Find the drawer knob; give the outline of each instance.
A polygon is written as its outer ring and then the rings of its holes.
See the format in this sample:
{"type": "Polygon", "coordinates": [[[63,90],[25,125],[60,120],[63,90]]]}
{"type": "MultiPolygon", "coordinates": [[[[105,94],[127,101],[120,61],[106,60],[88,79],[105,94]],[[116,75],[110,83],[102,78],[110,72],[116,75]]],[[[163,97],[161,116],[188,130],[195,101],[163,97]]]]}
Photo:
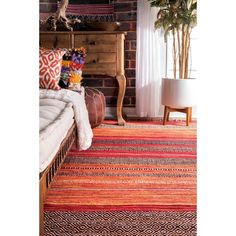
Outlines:
{"type": "Polygon", "coordinates": [[[90,40],[89,45],[95,45],[97,43],[95,41],[91,41],[90,40]]]}
{"type": "Polygon", "coordinates": [[[95,59],[91,62],[96,63],[97,61],[95,59]]]}

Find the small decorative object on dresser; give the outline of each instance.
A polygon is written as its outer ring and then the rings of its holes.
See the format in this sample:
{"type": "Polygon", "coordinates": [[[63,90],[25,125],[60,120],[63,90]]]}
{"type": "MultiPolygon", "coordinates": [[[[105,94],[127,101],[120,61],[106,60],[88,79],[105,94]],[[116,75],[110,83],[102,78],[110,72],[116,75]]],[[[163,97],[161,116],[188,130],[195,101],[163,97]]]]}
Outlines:
{"type": "Polygon", "coordinates": [[[61,0],[58,8],[56,13],[49,17],[45,20],[42,20],[40,23],[40,27],[42,28],[46,28],[46,30],[50,30],[55,31],[59,29],[60,30],[66,30],[73,31],[73,27],[76,23],[80,23],[81,21],[78,19],[73,19],[71,20],[66,17],[66,10],[68,6],[69,2],[69,0],[61,0]]]}
{"type": "Polygon", "coordinates": [[[87,29],[87,30],[98,31],[113,31],[118,30],[118,29],[120,26],[120,22],[107,22],[92,21],[88,22],[85,22],[84,24],[87,29]]]}

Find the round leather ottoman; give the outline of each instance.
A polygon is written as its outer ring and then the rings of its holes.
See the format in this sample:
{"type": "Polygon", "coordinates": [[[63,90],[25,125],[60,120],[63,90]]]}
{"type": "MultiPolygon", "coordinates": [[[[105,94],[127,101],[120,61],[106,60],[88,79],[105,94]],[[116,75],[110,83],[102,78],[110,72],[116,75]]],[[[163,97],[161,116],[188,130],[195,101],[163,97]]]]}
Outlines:
{"type": "Polygon", "coordinates": [[[89,116],[89,118],[90,124],[92,128],[99,126],[103,121],[105,117],[105,105],[106,105],[105,101],[105,97],[103,93],[97,89],[93,88],[85,87],[85,100],[89,116]]]}

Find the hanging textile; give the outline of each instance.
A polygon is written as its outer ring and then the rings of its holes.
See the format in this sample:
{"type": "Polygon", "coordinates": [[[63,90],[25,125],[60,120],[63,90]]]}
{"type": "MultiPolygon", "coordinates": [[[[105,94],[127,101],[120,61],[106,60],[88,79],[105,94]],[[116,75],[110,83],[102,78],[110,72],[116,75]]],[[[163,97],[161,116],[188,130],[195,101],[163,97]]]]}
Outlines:
{"type": "Polygon", "coordinates": [[[70,18],[76,17],[80,19],[82,22],[85,21],[114,21],[114,6],[111,4],[69,4],[66,11],[66,15],[70,18]]]}

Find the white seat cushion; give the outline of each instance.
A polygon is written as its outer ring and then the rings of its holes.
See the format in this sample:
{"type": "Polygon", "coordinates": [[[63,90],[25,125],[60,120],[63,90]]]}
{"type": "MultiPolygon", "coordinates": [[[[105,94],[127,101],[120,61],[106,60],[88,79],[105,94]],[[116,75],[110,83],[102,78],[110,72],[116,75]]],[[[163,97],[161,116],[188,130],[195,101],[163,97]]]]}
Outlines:
{"type": "Polygon", "coordinates": [[[74,122],[74,112],[71,103],[67,103],[59,100],[53,99],[40,99],[40,106],[39,110],[40,120],[39,129],[40,127],[39,140],[39,146],[40,144],[39,151],[40,151],[39,158],[40,164],[39,162],[40,172],[41,172],[48,166],[55,155],[59,149],[61,142],[65,138],[68,131],[74,122]]]}

